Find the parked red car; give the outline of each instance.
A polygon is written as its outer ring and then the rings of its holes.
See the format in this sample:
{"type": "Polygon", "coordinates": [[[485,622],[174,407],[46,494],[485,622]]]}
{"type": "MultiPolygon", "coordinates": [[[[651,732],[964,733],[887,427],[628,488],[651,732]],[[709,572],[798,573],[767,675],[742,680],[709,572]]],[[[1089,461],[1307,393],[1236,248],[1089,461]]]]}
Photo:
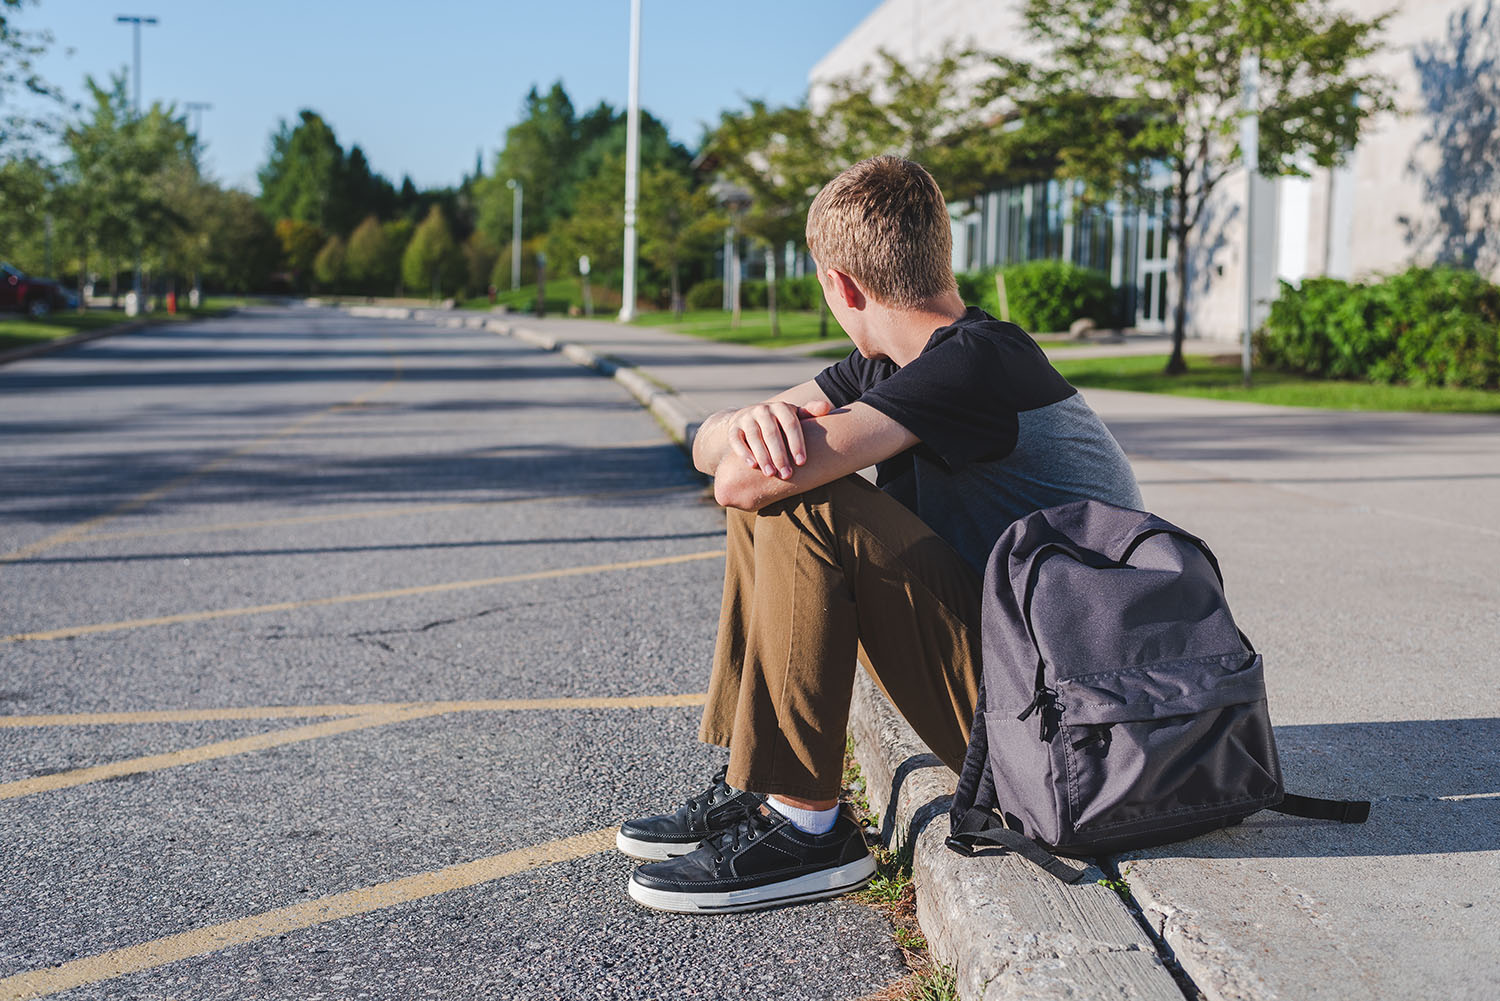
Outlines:
{"type": "Polygon", "coordinates": [[[42,317],[57,309],[69,308],[76,305],[76,297],[54,280],[27,275],[10,265],[0,261],[0,310],[24,311],[33,317],[42,317]]]}

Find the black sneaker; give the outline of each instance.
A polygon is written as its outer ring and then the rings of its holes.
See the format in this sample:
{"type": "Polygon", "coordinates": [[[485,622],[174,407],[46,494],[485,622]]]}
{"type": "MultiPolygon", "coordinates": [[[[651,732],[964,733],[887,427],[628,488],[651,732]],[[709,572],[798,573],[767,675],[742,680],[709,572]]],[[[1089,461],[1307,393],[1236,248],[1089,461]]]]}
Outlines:
{"type": "Polygon", "coordinates": [[[629,895],[641,904],[661,911],[719,913],[752,910],[837,896],[864,886],[876,872],[875,860],[867,849],[862,828],[843,810],[831,831],[817,836],[803,832],[766,803],[758,809],[746,811],[732,828],[707,837],[702,847],[682,857],[643,865],[636,870],[629,882],[629,895]]]}
{"type": "Polygon", "coordinates": [[[626,855],[643,860],[665,860],[693,852],[708,835],[731,827],[749,811],[757,809],[762,803],[761,797],[753,793],[733,789],[725,783],[728,768],[717,771],[710,789],[690,799],[673,813],[628,821],[621,826],[616,839],[618,849],[626,855]]]}

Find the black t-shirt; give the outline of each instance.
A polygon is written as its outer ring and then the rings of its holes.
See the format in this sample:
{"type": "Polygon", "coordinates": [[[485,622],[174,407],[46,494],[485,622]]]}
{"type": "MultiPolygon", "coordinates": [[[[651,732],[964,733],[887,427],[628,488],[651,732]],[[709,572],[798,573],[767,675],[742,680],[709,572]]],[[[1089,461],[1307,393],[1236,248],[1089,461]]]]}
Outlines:
{"type": "Polygon", "coordinates": [[[1053,369],[1044,352],[1019,326],[996,320],[972,306],[956,323],[936,330],[919,356],[903,368],[887,360],[869,360],[855,352],[817,375],[816,382],[835,407],[861,401],[896,421],[921,440],[918,445],[877,465],[877,484],[914,511],[981,572],[995,539],[1012,521],[1032,511],[1087,497],[1138,509],[1142,502],[1128,463],[1115,440],[1072,385],[1053,369]]]}

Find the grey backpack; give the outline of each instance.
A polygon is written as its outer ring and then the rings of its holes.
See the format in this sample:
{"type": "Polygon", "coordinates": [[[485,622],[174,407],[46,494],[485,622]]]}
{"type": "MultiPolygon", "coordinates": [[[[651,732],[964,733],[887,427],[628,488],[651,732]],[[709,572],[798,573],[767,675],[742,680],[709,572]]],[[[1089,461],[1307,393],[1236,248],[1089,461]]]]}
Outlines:
{"type": "Polygon", "coordinates": [[[968,753],[952,808],[950,847],[967,854],[978,843],[1005,846],[1071,883],[1079,876],[1051,854],[1090,857],[1175,841],[1239,822],[1260,809],[1352,823],[1367,819],[1369,804],[1286,795],[1267,709],[1262,660],[1229,614],[1217,561],[1202,540],[1151,514],[1085,501],[1036,512],[1012,524],[996,543],[986,571],[982,604],[983,679],[968,753]]]}

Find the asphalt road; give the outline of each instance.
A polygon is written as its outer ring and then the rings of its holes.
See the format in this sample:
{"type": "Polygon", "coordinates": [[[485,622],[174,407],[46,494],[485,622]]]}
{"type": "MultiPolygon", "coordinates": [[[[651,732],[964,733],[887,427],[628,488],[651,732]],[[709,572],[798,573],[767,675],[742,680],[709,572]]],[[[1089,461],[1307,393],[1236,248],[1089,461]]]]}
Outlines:
{"type": "Polygon", "coordinates": [[[714,919],[663,915],[636,907],[623,892],[631,863],[611,850],[613,825],[700,791],[719,758],[693,740],[719,602],[721,519],[680,453],[620,387],[564,360],[495,335],[302,310],[250,310],[224,320],[146,331],[0,369],[0,998],[855,998],[904,972],[883,917],[849,900],[714,919]]]}

